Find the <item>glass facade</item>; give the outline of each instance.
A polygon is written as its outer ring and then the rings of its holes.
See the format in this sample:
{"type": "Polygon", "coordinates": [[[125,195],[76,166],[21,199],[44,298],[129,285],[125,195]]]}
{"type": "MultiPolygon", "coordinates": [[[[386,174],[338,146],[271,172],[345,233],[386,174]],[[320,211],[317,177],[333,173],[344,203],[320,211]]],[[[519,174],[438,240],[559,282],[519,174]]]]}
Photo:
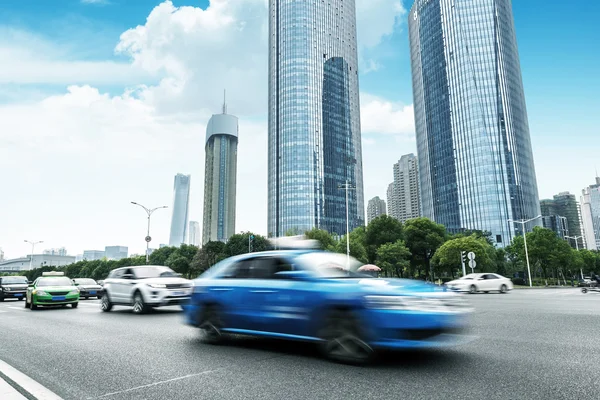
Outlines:
{"type": "Polygon", "coordinates": [[[169,246],[177,246],[186,243],[188,224],[189,201],[190,189],[190,175],[177,174],[174,179],[174,197],[172,211],[172,216],[170,233],[169,246]]]}
{"type": "Polygon", "coordinates": [[[205,152],[206,152],[205,163],[204,204],[202,244],[211,241],[226,241],[235,233],[236,205],[237,161],[238,131],[238,118],[226,113],[226,106],[224,105],[222,114],[216,114],[211,117],[207,126],[205,152]]]}
{"type": "Polygon", "coordinates": [[[356,187],[348,192],[350,229],[364,224],[364,209],[359,104],[355,14],[355,4],[353,0],[306,1],[287,0],[270,0],[269,47],[269,191],[268,228],[270,236],[282,236],[291,231],[302,232],[317,227],[338,234],[346,234],[346,192],[338,187],[348,182],[356,187]]]}
{"type": "MultiPolygon", "coordinates": [[[[529,219],[540,215],[538,194],[512,10],[511,0],[415,0],[409,16],[409,32],[413,81],[413,89],[421,195],[422,214],[446,226],[451,233],[467,229],[489,231],[499,247],[506,246],[522,228],[520,224],[514,225],[507,220],[529,219]]],[[[537,220],[529,225],[539,225],[541,221],[537,220]]]]}

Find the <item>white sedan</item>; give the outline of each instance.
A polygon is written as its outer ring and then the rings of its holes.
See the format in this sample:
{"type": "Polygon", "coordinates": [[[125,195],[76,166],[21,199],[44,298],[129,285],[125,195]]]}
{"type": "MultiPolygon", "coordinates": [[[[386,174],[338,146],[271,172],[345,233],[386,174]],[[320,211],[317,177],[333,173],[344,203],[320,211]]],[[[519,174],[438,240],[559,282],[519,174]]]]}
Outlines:
{"type": "Polygon", "coordinates": [[[501,293],[505,293],[513,289],[513,284],[510,279],[494,273],[474,273],[446,283],[446,285],[450,290],[463,292],[467,292],[473,294],[479,292],[483,292],[487,293],[491,291],[497,291],[501,293]]]}

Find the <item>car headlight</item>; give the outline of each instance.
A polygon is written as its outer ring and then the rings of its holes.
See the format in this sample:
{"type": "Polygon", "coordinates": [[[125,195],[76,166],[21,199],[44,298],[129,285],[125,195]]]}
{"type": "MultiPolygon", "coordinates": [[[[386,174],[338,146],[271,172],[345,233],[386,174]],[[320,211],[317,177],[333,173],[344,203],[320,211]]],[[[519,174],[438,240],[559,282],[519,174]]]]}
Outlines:
{"type": "Polygon", "coordinates": [[[48,293],[42,290],[34,290],[32,293],[39,296],[47,296],[48,294],[48,293]]]}
{"type": "Polygon", "coordinates": [[[4,286],[3,291],[9,291],[9,288],[5,287],[4,286]]]}
{"type": "Polygon", "coordinates": [[[79,294],[79,289],[75,289],[71,291],[67,294],[69,295],[72,295],[79,294]]]}
{"type": "Polygon", "coordinates": [[[466,304],[462,298],[455,297],[451,298],[440,298],[412,296],[366,296],[365,300],[367,308],[383,310],[399,310],[425,312],[442,312],[447,313],[458,312],[462,312],[466,311],[466,304]]]}
{"type": "Polygon", "coordinates": [[[166,288],[166,285],[164,284],[149,284],[147,285],[153,288],[166,288]]]}

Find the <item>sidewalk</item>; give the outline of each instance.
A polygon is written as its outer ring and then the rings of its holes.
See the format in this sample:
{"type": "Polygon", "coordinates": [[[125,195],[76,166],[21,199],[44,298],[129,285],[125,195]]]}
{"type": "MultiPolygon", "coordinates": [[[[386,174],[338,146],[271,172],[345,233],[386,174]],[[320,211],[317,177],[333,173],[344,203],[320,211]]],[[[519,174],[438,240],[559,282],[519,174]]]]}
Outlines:
{"type": "Polygon", "coordinates": [[[27,398],[22,395],[12,386],[8,383],[0,376],[0,399],[5,400],[27,400],[27,398]]]}

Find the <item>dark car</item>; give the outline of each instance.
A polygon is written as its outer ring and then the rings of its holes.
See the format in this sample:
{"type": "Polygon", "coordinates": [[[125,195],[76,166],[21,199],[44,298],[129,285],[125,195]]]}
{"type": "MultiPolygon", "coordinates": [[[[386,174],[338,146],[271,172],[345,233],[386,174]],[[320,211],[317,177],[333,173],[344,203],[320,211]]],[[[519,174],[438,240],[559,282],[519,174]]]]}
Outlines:
{"type": "Polygon", "coordinates": [[[77,278],[72,280],[74,284],[79,290],[80,294],[80,298],[88,299],[90,297],[96,297],[99,299],[101,299],[104,293],[104,290],[102,286],[98,284],[95,280],[88,278],[77,278]]]}
{"type": "Polygon", "coordinates": [[[0,277],[0,302],[8,298],[23,300],[26,295],[28,285],[28,281],[26,277],[22,276],[7,276],[3,277],[0,277]]]}

